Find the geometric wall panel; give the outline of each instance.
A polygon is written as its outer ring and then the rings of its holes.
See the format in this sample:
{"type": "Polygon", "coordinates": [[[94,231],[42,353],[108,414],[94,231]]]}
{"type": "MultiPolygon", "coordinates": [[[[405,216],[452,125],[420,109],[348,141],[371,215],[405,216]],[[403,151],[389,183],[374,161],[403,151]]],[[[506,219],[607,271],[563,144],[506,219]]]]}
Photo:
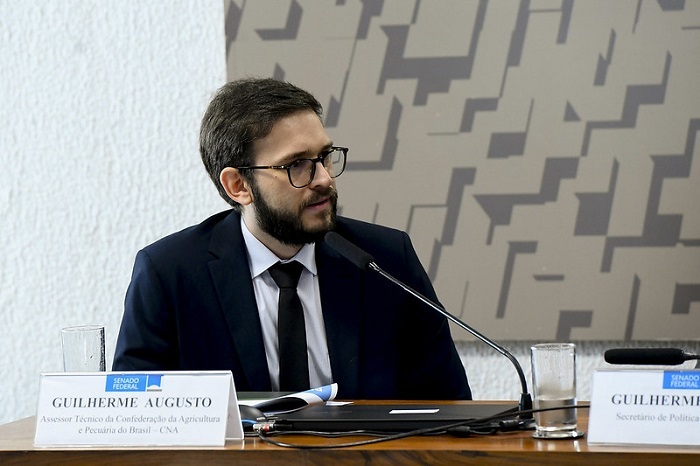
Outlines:
{"type": "Polygon", "coordinates": [[[446,308],[490,337],[506,340],[634,340],[700,338],[700,48],[700,1],[529,0],[509,1],[344,0],[320,2],[312,0],[225,0],[228,77],[271,76],[289,81],[311,91],[324,104],[326,129],[336,143],[349,146],[347,173],[338,179],[341,214],[407,230],[446,308]]]}

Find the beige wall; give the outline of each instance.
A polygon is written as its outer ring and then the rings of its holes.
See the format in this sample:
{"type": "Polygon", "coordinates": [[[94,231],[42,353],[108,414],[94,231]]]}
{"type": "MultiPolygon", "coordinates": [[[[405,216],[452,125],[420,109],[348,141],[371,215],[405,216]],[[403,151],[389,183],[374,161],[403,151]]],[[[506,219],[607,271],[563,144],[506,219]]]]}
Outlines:
{"type": "Polygon", "coordinates": [[[271,75],[309,89],[324,104],[327,130],[337,144],[350,146],[348,170],[338,181],[342,214],[407,230],[447,309],[491,337],[506,340],[602,340],[697,339],[700,335],[700,144],[695,142],[700,126],[700,2],[671,0],[409,1],[225,0],[228,78],[271,75]]]}

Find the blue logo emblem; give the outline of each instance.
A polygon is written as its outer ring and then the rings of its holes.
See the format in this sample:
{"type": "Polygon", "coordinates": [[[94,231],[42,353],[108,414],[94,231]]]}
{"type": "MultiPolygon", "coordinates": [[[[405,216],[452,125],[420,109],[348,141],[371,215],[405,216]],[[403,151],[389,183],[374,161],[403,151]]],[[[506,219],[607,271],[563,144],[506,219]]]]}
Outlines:
{"type": "Polygon", "coordinates": [[[664,371],[663,388],[665,389],[677,389],[700,390],[700,371],[664,371]]]}
{"type": "Polygon", "coordinates": [[[162,374],[115,374],[107,376],[105,392],[133,392],[156,391],[161,391],[162,374]]]}

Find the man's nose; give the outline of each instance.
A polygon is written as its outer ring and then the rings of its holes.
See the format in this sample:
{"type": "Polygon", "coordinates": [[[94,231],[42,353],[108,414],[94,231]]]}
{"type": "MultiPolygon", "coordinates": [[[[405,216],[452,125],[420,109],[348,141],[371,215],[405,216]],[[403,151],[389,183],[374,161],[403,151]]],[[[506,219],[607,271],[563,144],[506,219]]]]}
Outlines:
{"type": "Polygon", "coordinates": [[[327,186],[331,185],[333,179],[330,174],[328,170],[322,161],[318,160],[315,166],[315,172],[314,177],[311,183],[312,187],[320,185],[327,186]]]}

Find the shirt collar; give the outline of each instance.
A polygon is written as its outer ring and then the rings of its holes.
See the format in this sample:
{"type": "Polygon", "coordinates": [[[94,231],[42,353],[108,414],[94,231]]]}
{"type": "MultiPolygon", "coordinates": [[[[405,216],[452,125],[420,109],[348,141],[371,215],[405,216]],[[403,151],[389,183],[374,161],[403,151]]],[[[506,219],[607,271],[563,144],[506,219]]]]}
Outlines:
{"type": "Polygon", "coordinates": [[[288,260],[281,260],[251,233],[241,215],[241,229],[246,247],[251,273],[251,278],[255,278],[264,272],[270,267],[278,262],[289,262],[295,260],[299,262],[309,271],[314,275],[318,274],[315,261],[315,250],[314,243],[305,244],[295,256],[288,260]]]}

